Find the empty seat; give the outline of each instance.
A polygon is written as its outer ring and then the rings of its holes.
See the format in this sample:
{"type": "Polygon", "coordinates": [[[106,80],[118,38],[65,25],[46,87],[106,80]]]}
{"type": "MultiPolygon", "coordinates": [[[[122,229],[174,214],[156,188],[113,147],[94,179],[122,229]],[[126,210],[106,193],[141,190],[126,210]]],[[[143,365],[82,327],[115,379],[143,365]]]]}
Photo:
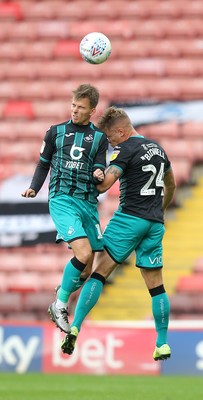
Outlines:
{"type": "Polygon", "coordinates": [[[161,77],[163,76],[165,72],[164,65],[164,61],[160,59],[156,58],[150,58],[152,59],[147,58],[143,58],[140,60],[132,60],[129,67],[130,73],[134,76],[139,76],[156,77],[161,77]]]}
{"type": "Polygon", "coordinates": [[[29,7],[28,6],[27,0],[22,0],[20,1],[22,14],[24,20],[45,20],[54,18],[56,13],[56,7],[61,9],[61,6],[60,1],[50,1],[48,5],[47,2],[42,1],[32,1],[32,5],[31,3],[29,7]]]}
{"type": "Polygon", "coordinates": [[[4,118],[16,118],[33,119],[34,115],[33,112],[32,105],[30,102],[26,101],[9,101],[5,106],[3,113],[4,118]]]}
{"type": "Polygon", "coordinates": [[[51,124],[54,123],[53,118],[50,117],[48,120],[44,119],[40,120],[22,120],[24,121],[18,120],[2,120],[1,123],[0,138],[1,140],[6,139],[10,139],[14,140],[19,139],[25,140],[23,139],[29,139],[42,140],[46,132],[51,124]]]}
{"type": "Polygon", "coordinates": [[[112,44],[112,48],[111,59],[115,58],[117,59],[119,58],[123,60],[129,59],[132,60],[143,57],[145,58],[149,55],[154,44],[153,40],[148,40],[140,38],[136,40],[137,41],[132,40],[117,38],[112,38],[111,41],[112,44]]]}
{"type": "Polygon", "coordinates": [[[54,290],[53,293],[49,292],[44,292],[30,293],[26,294],[25,300],[24,303],[24,311],[41,311],[45,313],[47,313],[48,306],[54,301],[54,296],[55,298],[54,290]]]}
{"type": "Polygon", "coordinates": [[[170,298],[171,314],[188,314],[193,313],[193,318],[197,317],[196,316],[195,314],[202,314],[203,310],[203,298],[202,294],[190,293],[176,293],[170,296],[170,298]]]}
{"type": "Polygon", "coordinates": [[[191,178],[192,174],[192,162],[191,164],[190,160],[184,159],[172,159],[172,166],[175,177],[176,183],[179,186],[183,184],[187,184],[190,183],[191,178]]]}
{"type": "Polygon", "coordinates": [[[181,13],[182,15],[186,15],[190,17],[193,16],[199,17],[203,16],[203,4],[201,0],[196,0],[198,1],[192,1],[194,2],[189,1],[185,1],[184,3],[184,7],[181,7],[181,13]]]}
{"type": "Polygon", "coordinates": [[[149,51],[150,56],[156,57],[158,56],[162,58],[166,57],[170,57],[175,58],[179,57],[181,54],[182,47],[181,46],[183,41],[181,40],[170,38],[172,39],[164,38],[163,38],[158,41],[149,39],[149,44],[151,44],[149,51]]]}
{"type": "MultiPolygon", "coordinates": [[[[54,56],[54,52],[56,44],[56,40],[55,39],[51,39],[49,38],[48,40],[44,39],[37,40],[30,43],[25,41],[24,43],[24,47],[19,49],[18,51],[21,56],[22,53],[23,58],[28,59],[32,59],[37,60],[35,59],[43,60],[50,59],[54,56]]],[[[16,45],[18,49],[19,44],[17,43],[16,45]]]]}
{"type": "Polygon", "coordinates": [[[17,271],[19,272],[23,270],[23,258],[22,254],[12,254],[8,252],[0,255],[1,261],[1,271],[7,273],[13,271],[17,271]]]}
{"type": "Polygon", "coordinates": [[[196,76],[199,74],[198,66],[192,59],[188,59],[184,58],[183,59],[167,60],[167,62],[165,62],[165,71],[166,75],[171,76],[191,77],[196,76]]]}
{"type": "Polygon", "coordinates": [[[201,77],[197,78],[185,79],[179,79],[178,85],[180,93],[180,99],[190,100],[201,99],[202,99],[203,87],[203,78],[201,77]]]}
{"type": "Polygon", "coordinates": [[[193,269],[192,269],[194,273],[203,273],[203,256],[199,257],[195,260],[195,261],[193,265],[193,269]]]}
{"type": "Polygon", "coordinates": [[[20,20],[22,16],[22,12],[20,2],[16,1],[8,2],[1,2],[0,5],[0,19],[4,20],[5,21],[6,19],[11,20],[20,20]]]}
{"type": "Polygon", "coordinates": [[[193,137],[203,138],[203,122],[189,121],[187,123],[187,121],[183,123],[181,127],[181,132],[183,137],[188,137],[195,138],[193,137]]]}
{"type": "Polygon", "coordinates": [[[171,121],[167,122],[164,122],[155,124],[151,124],[146,126],[144,126],[140,129],[140,133],[141,133],[146,136],[159,141],[165,138],[169,139],[178,138],[180,134],[180,129],[178,123],[175,121],[171,121]]]}
{"type": "Polygon", "coordinates": [[[40,286],[41,290],[42,290],[46,291],[51,292],[54,294],[54,288],[59,285],[60,285],[62,276],[62,274],[58,272],[49,273],[51,272],[41,275],[40,280],[40,286]]]}
{"type": "Polygon", "coordinates": [[[21,273],[17,273],[19,274],[14,273],[8,276],[7,281],[7,287],[8,291],[13,292],[27,293],[28,292],[36,292],[39,290],[41,281],[38,276],[37,273],[27,273],[23,272],[21,273]]]}
{"type": "MultiPolygon", "coordinates": [[[[171,23],[171,20],[163,21],[165,34],[169,37],[180,38],[191,38],[196,36],[199,29],[199,22],[196,18],[195,20],[191,18],[183,18],[179,19],[180,18],[173,20],[173,23],[171,23]]],[[[201,19],[200,22],[201,24],[201,19]]]]}
{"type": "Polygon", "coordinates": [[[0,308],[0,312],[6,313],[15,312],[20,312],[22,308],[22,299],[20,293],[5,293],[1,294],[0,308]]]}
{"type": "Polygon", "coordinates": [[[46,273],[50,272],[51,273],[58,272],[62,273],[64,267],[69,260],[70,256],[68,253],[63,254],[59,255],[56,253],[38,254],[31,252],[31,254],[26,255],[25,259],[24,268],[25,271],[29,271],[41,273],[46,273]]]}
{"type": "Polygon", "coordinates": [[[28,141],[24,141],[12,142],[8,147],[8,141],[2,141],[2,145],[0,149],[0,156],[2,161],[9,159],[12,160],[26,161],[29,162],[33,160],[33,161],[37,161],[39,157],[40,152],[41,142],[39,144],[37,141],[27,140],[28,141]]]}
{"type": "Polygon", "coordinates": [[[43,39],[52,38],[56,39],[59,38],[63,38],[67,37],[69,33],[68,22],[65,20],[44,20],[43,23],[40,21],[31,21],[25,20],[18,23],[17,22],[10,24],[10,29],[8,33],[8,40],[23,40],[31,41],[36,40],[41,38],[43,39]]]}
{"type": "Polygon", "coordinates": [[[63,40],[58,40],[55,44],[53,50],[53,56],[56,57],[61,58],[59,57],[72,58],[81,58],[81,56],[79,50],[79,38],[78,40],[68,39],[61,39],[63,40]]]}
{"type": "MultiPolygon", "coordinates": [[[[32,106],[33,108],[34,115],[38,118],[57,118],[59,122],[59,120],[64,120],[68,119],[68,114],[69,110],[67,104],[68,103],[64,100],[65,101],[34,101],[32,106]]],[[[47,122],[47,126],[46,129],[48,129],[49,125],[47,122]]]]}
{"type": "Polygon", "coordinates": [[[198,293],[198,292],[203,293],[203,273],[198,273],[188,276],[184,276],[180,278],[179,279],[176,286],[176,290],[177,292],[181,292],[198,293]]]}
{"type": "Polygon", "coordinates": [[[145,84],[148,88],[148,92],[149,92],[148,96],[152,97],[158,100],[177,100],[180,98],[180,94],[179,81],[178,79],[160,78],[161,79],[148,80],[145,84]]]}
{"type": "Polygon", "coordinates": [[[160,138],[159,143],[160,141],[161,146],[165,149],[169,157],[169,158],[176,159],[185,159],[191,162],[191,163],[195,163],[196,161],[196,154],[194,148],[191,147],[191,145],[190,141],[187,141],[183,139],[175,138],[173,140],[167,139],[166,138],[162,139],[160,138]]]}

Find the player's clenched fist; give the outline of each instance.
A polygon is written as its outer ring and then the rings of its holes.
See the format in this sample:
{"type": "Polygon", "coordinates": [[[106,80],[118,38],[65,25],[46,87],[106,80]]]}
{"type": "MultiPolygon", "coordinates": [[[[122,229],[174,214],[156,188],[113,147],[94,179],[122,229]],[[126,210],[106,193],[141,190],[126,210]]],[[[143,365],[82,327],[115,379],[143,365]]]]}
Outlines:
{"type": "Polygon", "coordinates": [[[22,197],[26,197],[29,198],[27,197],[34,198],[36,195],[35,190],[34,190],[30,188],[28,189],[21,194],[22,197]]]}

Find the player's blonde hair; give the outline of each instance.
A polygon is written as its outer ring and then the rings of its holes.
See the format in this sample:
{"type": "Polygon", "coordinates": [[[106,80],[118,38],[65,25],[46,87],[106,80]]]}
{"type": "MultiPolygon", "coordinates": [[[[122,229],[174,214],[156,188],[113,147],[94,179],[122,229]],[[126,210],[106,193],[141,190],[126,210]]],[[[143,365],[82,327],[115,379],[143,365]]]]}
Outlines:
{"type": "Polygon", "coordinates": [[[111,106],[105,110],[103,114],[100,118],[97,124],[98,128],[104,131],[106,130],[104,129],[108,129],[108,130],[113,128],[115,124],[123,123],[126,125],[131,125],[131,123],[130,119],[127,114],[123,109],[115,107],[116,106],[111,106]]]}

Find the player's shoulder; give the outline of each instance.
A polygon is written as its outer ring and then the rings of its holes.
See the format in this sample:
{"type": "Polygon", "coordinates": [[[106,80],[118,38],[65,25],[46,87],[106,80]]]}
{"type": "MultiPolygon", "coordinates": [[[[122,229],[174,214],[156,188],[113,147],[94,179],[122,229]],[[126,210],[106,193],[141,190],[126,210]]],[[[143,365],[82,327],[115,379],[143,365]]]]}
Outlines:
{"type": "Polygon", "coordinates": [[[97,127],[94,123],[90,122],[90,127],[96,134],[105,135],[106,136],[104,132],[97,127]]]}

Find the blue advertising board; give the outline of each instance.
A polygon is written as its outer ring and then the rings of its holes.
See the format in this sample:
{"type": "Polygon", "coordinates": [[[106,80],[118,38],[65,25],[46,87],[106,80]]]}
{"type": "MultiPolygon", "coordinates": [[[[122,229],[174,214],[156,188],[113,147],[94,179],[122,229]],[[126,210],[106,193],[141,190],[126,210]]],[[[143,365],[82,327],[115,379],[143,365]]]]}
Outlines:
{"type": "Polygon", "coordinates": [[[193,330],[188,330],[184,329],[186,330],[169,331],[168,339],[172,350],[172,355],[170,359],[165,362],[161,362],[161,374],[180,375],[203,375],[203,331],[193,330]]]}
{"type": "Polygon", "coordinates": [[[0,372],[2,371],[22,373],[31,372],[42,371],[42,339],[43,329],[42,327],[34,326],[0,325],[0,372]]]}

